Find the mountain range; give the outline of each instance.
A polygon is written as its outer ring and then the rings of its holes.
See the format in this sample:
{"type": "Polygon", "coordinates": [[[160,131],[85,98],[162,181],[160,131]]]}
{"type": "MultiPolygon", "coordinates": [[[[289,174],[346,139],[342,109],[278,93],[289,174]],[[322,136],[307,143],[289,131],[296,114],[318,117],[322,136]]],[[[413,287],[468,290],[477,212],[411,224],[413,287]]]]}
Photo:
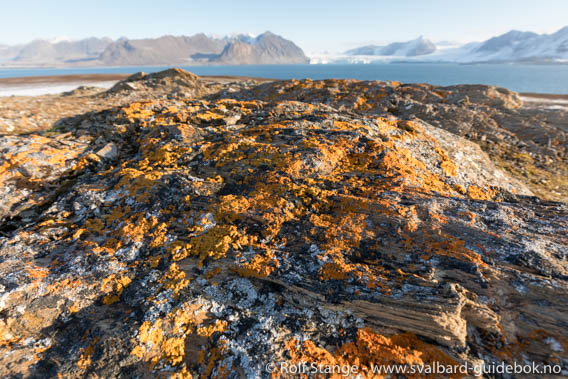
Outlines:
{"type": "Polygon", "coordinates": [[[452,52],[448,50],[447,54],[456,54],[455,60],[459,62],[479,61],[496,62],[523,62],[534,63],[550,61],[568,61],[568,26],[552,34],[539,34],[531,32],[523,32],[514,30],[499,36],[490,39],[481,43],[475,43],[466,45],[452,52]]]}
{"type": "Polygon", "coordinates": [[[255,37],[247,35],[240,35],[219,38],[200,34],[189,36],[173,36],[169,35],[150,39],[133,39],[121,38],[115,41],[108,38],[91,38],[74,41],[50,42],[46,40],[36,40],[24,45],[12,46],[0,45],[0,64],[7,66],[102,66],[149,65],[234,64],[280,64],[309,63],[309,60],[301,49],[291,41],[268,31],[255,37]]]}
{"type": "Polygon", "coordinates": [[[331,55],[315,55],[311,56],[312,63],[373,63],[399,61],[406,62],[441,62],[464,63],[568,63],[568,26],[552,34],[539,34],[532,32],[513,31],[494,37],[482,42],[476,42],[463,45],[451,45],[446,42],[436,44],[422,36],[414,40],[394,43],[385,46],[367,45],[348,50],[341,54],[331,55]]]}
{"type": "Polygon", "coordinates": [[[568,63],[568,26],[552,34],[540,34],[513,30],[482,42],[475,42],[461,45],[444,42],[435,43],[422,36],[414,40],[383,45],[365,45],[337,54],[312,54],[308,57],[295,43],[268,31],[257,36],[242,34],[222,37],[208,36],[202,33],[189,36],[163,36],[158,38],[132,39],[89,38],[76,41],[58,41],[36,40],[26,44],[14,46],[0,45],[0,66],[17,67],[70,66],[195,65],[278,64],[331,63],[435,62],[467,63],[568,63]]]}

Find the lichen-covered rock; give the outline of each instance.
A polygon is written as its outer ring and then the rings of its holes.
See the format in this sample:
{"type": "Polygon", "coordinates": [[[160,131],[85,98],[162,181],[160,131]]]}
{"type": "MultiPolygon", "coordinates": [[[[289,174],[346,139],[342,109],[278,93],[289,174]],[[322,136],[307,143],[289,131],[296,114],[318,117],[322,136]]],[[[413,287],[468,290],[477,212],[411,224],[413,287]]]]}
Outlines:
{"type": "Polygon", "coordinates": [[[127,377],[271,377],[266,364],[309,362],[358,366],[363,377],[373,377],[370,366],[384,364],[526,362],[557,364],[568,371],[568,273],[566,267],[568,215],[567,204],[540,200],[498,168],[474,144],[422,121],[360,114],[309,101],[163,99],[138,102],[69,119],[52,136],[9,136],[0,142],[4,153],[0,180],[15,191],[20,188],[24,168],[34,184],[0,216],[0,376],[127,377]],[[103,159],[96,154],[111,143],[117,148],[114,159],[103,159]],[[66,156],[66,160],[49,161],[57,152],[66,156]]]}
{"type": "Polygon", "coordinates": [[[221,90],[227,93],[238,92],[256,85],[266,80],[257,78],[225,77],[200,77],[181,69],[172,69],[152,74],[137,73],[119,82],[109,90],[95,87],[80,87],[74,90],[59,94],[36,96],[18,96],[0,97],[0,135],[9,134],[24,134],[55,129],[65,124],[69,118],[89,112],[96,112],[123,104],[139,101],[155,100],[165,98],[172,99],[176,97],[198,97],[217,92],[221,90]]]}
{"type": "Polygon", "coordinates": [[[148,74],[141,72],[132,75],[126,79],[119,82],[107,91],[108,95],[124,92],[143,91],[153,90],[155,92],[169,92],[182,91],[188,93],[192,96],[201,96],[205,91],[205,87],[197,75],[181,69],[173,68],[164,71],[148,74]]]}
{"type": "Polygon", "coordinates": [[[255,99],[266,101],[298,100],[314,104],[323,103],[339,109],[366,115],[393,115],[401,119],[410,120],[420,119],[432,125],[468,139],[480,145],[498,166],[523,183],[542,198],[568,202],[568,112],[564,109],[547,109],[525,106],[519,95],[506,89],[483,85],[463,85],[443,87],[424,84],[404,84],[396,82],[387,82],[331,79],[318,81],[306,79],[273,82],[231,93],[221,91],[210,98],[229,97],[242,100],[255,99]]]}

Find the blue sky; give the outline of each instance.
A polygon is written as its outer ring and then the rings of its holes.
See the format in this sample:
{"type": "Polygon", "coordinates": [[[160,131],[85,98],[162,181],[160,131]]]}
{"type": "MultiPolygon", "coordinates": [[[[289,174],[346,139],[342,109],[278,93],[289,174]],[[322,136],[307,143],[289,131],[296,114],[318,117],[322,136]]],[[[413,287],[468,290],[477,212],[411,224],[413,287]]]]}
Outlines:
{"type": "Polygon", "coordinates": [[[115,0],[82,1],[78,0],[21,0],[17,1],[1,0],[0,29],[0,43],[11,44],[27,42],[37,38],[67,37],[74,39],[92,36],[117,38],[123,36],[130,38],[155,37],[166,34],[189,35],[200,32],[223,35],[240,32],[257,34],[269,30],[292,40],[307,52],[324,51],[337,51],[367,43],[380,43],[413,39],[421,35],[436,41],[447,40],[465,42],[482,40],[513,29],[551,33],[568,24],[568,0],[473,0],[467,1],[445,0],[356,0],[346,1],[326,0],[247,1],[115,0]]]}

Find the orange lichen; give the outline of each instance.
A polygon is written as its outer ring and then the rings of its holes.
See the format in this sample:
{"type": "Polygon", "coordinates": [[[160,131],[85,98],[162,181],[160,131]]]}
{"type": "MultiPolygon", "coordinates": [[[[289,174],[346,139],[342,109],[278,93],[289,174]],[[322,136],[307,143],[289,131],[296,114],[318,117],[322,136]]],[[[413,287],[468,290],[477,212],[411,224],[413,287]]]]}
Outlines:
{"type": "Polygon", "coordinates": [[[214,324],[209,325],[198,328],[197,329],[197,334],[204,337],[210,337],[213,333],[218,332],[222,332],[226,330],[228,325],[229,324],[225,321],[220,320],[216,320],[214,324]]]}
{"type": "Polygon", "coordinates": [[[494,200],[498,192],[497,189],[491,187],[483,189],[477,186],[473,185],[471,185],[470,187],[469,185],[467,192],[467,196],[472,199],[475,200],[494,200]]]}
{"type": "MultiPolygon", "coordinates": [[[[364,378],[381,378],[386,377],[373,372],[373,367],[392,365],[408,366],[413,365],[432,365],[436,362],[443,365],[457,365],[459,362],[437,348],[418,339],[414,334],[408,333],[399,334],[388,337],[379,334],[368,328],[358,329],[355,341],[346,343],[331,352],[325,348],[319,347],[313,342],[308,340],[301,344],[295,339],[289,340],[285,345],[291,357],[291,363],[300,363],[313,364],[324,367],[357,367],[358,373],[364,378]]],[[[340,372],[335,372],[328,377],[333,378],[341,378],[344,373],[340,372]]]]}
{"type": "Polygon", "coordinates": [[[161,347],[164,359],[166,359],[170,364],[175,365],[181,363],[185,355],[185,338],[180,338],[174,337],[166,340],[162,343],[161,347]]]}
{"type": "Polygon", "coordinates": [[[459,239],[451,235],[438,231],[436,233],[437,237],[433,238],[427,235],[425,239],[424,250],[432,254],[438,255],[449,256],[473,263],[482,267],[487,267],[487,265],[482,259],[480,255],[465,247],[465,241],[459,239]]]}
{"type": "Polygon", "coordinates": [[[103,303],[106,305],[110,305],[118,301],[124,289],[130,284],[131,280],[128,276],[124,275],[119,276],[114,274],[109,276],[102,281],[102,288],[103,292],[107,293],[111,293],[103,297],[103,303]]]}
{"type": "Polygon", "coordinates": [[[149,363],[151,368],[156,366],[160,361],[175,367],[178,376],[183,378],[183,373],[187,373],[186,362],[192,362],[203,367],[205,371],[210,372],[217,361],[222,358],[222,345],[200,350],[196,356],[195,351],[187,351],[188,340],[199,341],[203,348],[207,348],[209,339],[215,333],[227,331],[228,323],[223,320],[208,321],[206,314],[203,310],[201,305],[192,304],[183,306],[152,323],[146,321],[140,326],[138,336],[139,344],[130,353],[149,363]],[[205,359],[209,352],[209,361],[205,359]]]}
{"type": "Polygon", "coordinates": [[[170,267],[168,271],[161,281],[164,283],[164,288],[169,289],[173,291],[174,296],[179,296],[181,290],[188,286],[189,281],[186,277],[185,272],[181,271],[178,265],[174,263],[170,265],[170,267]]]}
{"type": "Polygon", "coordinates": [[[320,273],[320,278],[323,280],[345,280],[348,276],[352,269],[349,265],[337,263],[325,263],[322,267],[320,273]]]}
{"type": "Polygon", "coordinates": [[[81,355],[77,364],[78,367],[84,370],[88,368],[91,365],[92,361],[91,359],[94,353],[95,347],[99,339],[98,337],[94,337],[92,342],[87,348],[83,349],[81,355]]]}
{"type": "Polygon", "coordinates": [[[271,252],[266,252],[265,255],[258,254],[254,256],[250,262],[243,263],[234,269],[240,275],[244,277],[266,277],[270,275],[280,264],[279,262],[271,252]]]}
{"type": "Polygon", "coordinates": [[[148,201],[150,197],[148,192],[153,186],[164,174],[164,172],[157,170],[145,172],[131,168],[125,168],[119,172],[121,178],[118,184],[116,185],[117,189],[125,186],[126,188],[132,196],[136,196],[137,201],[142,202],[148,201]]]}
{"type": "Polygon", "coordinates": [[[56,281],[50,284],[46,287],[46,292],[49,293],[56,293],[63,289],[68,288],[81,288],[79,287],[86,285],[79,278],[77,279],[71,279],[67,278],[62,280],[56,281]]]}
{"type": "Polygon", "coordinates": [[[441,148],[437,147],[435,147],[435,151],[437,152],[440,157],[440,165],[445,175],[453,177],[457,175],[457,167],[455,164],[441,148]]]}
{"type": "Polygon", "coordinates": [[[474,225],[476,220],[477,216],[476,214],[468,211],[464,212],[459,212],[459,214],[458,214],[460,217],[469,219],[469,225],[472,226],[474,225]]]}
{"type": "Polygon", "coordinates": [[[221,114],[219,114],[212,112],[208,111],[206,112],[205,112],[197,114],[197,118],[203,121],[210,121],[224,118],[225,116],[221,114]]]}
{"type": "Polygon", "coordinates": [[[236,238],[238,238],[237,228],[234,226],[215,226],[204,233],[191,239],[188,244],[182,241],[175,241],[168,246],[173,260],[180,260],[190,256],[198,256],[202,261],[209,257],[216,259],[223,257],[228,251],[236,238]]]}
{"type": "Polygon", "coordinates": [[[135,102],[121,108],[121,110],[131,122],[137,119],[144,119],[148,117],[153,115],[154,113],[150,108],[153,104],[153,102],[135,102]]]}
{"type": "Polygon", "coordinates": [[[80,310],[79,306],[75,303],[71,305],[68,309],[68,310],[71,314],[76,313],[80,310]]]}
{"type": "Polygon", "coordinates": [[[34,266],[30,266],[25,269],[27,273],[30,278],[38,279],[42,279],[47,277],[49,273],[49,270],[45,268],[34,266]]]}

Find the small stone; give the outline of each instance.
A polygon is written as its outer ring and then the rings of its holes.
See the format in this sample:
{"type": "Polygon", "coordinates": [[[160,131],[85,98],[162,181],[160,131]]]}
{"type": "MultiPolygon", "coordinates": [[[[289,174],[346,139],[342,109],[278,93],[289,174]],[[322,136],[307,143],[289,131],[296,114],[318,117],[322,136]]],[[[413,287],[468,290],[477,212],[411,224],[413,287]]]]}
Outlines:
{"type": "Polygon", "coordinates": [[[109,160],[113,160],[117,158],[118,156],[118,149],[115,144],[111,142],[107,144],[96,152],[96,155],[104,159],[109,160]]]}
{"type": "Polygon", "coordinates": [[[234,125],[240,120],[241,116],[242,115],[237,114],[235,115],[234,115],[226,117],[223,119],[226,125],[234,125]]]}

